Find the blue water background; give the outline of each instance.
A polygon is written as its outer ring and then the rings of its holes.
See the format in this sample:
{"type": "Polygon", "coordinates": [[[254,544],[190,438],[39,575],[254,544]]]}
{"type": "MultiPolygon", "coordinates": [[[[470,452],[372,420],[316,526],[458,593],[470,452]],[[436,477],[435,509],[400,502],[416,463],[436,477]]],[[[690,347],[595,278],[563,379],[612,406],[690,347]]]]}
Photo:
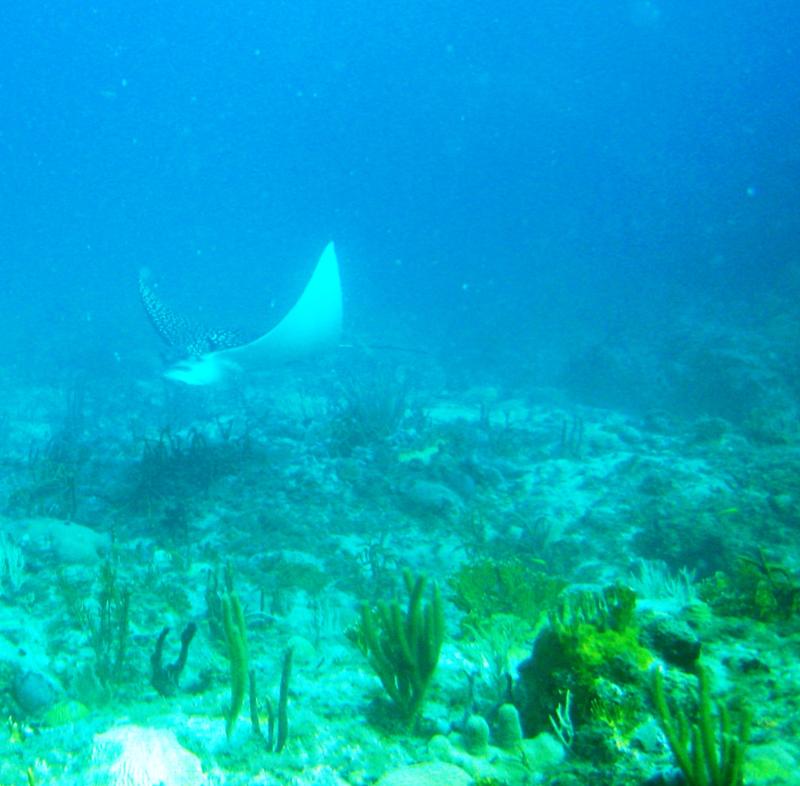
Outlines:
{"type": "Polygon", "coordinates": [[[200,318],[255,330],[270,325],[296,297],[326,241],[337,241],[345,287],[348,334],[447,351],[491,376],[493,360],[502,355],[510,365],[540,356],[545,378],[575,346],[623,323],[643,331],[674,314],[731,310],[743,319],[771,296],[789,297],[797,281],[800,177],[799,5],[787,0],[657,0],[510,2],[318,2],[6,2],[2,9],[0,84],[0,237],[3,332],[0,360],[32,374],[83,368],[98,374],[113,367],[139,373],[141,357],[159,349],[137,301],[136,276],[141,265],[149,266],[174,304],[200,318]]]}

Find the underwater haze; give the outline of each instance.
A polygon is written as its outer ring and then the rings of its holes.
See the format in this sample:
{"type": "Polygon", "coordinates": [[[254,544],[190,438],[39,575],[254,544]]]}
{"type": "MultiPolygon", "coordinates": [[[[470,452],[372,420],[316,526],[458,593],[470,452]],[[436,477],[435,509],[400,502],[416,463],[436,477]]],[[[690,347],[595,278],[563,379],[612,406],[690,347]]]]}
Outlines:
{"type": "Polygon", "coordinates": [[[786,0],[556,0],[47,2],[6,0],[0,11],[0,466],[0,713],[9,722],[0,744],[0,784],[390,786],[636,785],[795,786],[800,782],[800,670],[800,4],[786,0]]]}
{"type": "Polygon", "coordinates": [[[798,9],[790,2],[620,2],[458,3],[79,4],[8,3],[3,11],[2,236],[6,272],[2,298],[11,359],[31,344],[39,354],[43,332],[59,345],[55,358],[91,345],[100,364],[142,342],[134,282],[140,266],[150,267],[185,304],[248,320],[269,320],[264,302],[292,300],[325,241],[335,238],[341,250],[352,328],[367,330],[385,318],[403,322],[415,345],[431,335],[459,352],[483,341],[489,363],[495,343],[536,352],[574,329],[579,341],[621,319],[632,329],[653,311],[707,302],[710,308],[782,287],[796,262],[798,158],[798,9]]]}

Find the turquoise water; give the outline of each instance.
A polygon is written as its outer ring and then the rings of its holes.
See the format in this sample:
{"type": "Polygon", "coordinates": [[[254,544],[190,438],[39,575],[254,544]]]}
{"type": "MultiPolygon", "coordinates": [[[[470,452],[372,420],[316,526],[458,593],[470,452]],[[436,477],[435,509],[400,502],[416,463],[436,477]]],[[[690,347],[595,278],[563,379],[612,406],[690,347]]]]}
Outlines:
{"type": "Polygon", "coordinates": [[[798,487],[797,10],[789,4],[635,3],[380,4],[352,3],[57,6],[14,3],[4,10],[0,129],[3,340],[0,344],[0,706],[7,722],[0,740],[0,784],[331,784],[595,784],[797,784],[798,487]],[[311,278],[328,242],[334,241],[339,265],[311,278]]]}

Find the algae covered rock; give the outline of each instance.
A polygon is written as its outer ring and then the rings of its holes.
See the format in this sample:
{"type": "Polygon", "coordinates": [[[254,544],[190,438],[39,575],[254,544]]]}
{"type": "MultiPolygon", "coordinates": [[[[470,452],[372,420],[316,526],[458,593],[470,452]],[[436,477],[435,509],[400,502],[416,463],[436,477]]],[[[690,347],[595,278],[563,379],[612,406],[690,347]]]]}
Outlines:
{"type": "Polygon", "coordinates": [[[588,589],[563,595],[559,604],[549,615],[549,624],[535,640],[531,656],[518,667],[519,680],[515,686],[515,701],[525,735],[531,737],[551,728],[551,717],[569,691],[572,699],[571,720],[577,728],[612,714],[616,723],[628,732],[635,726],[643,704],[643,683],[655,656],[639,642],[639,629],[634,619],[635,595],[631,589],[617,585],[601,589],[588,589]]]}
{"type": "Polygon", "coordinates": [[[689,625],[684,621],[673,616],[661,615],[647,621],[642,631],[642,643],[658,653],[665,661],[686,671],[691,671],[699,659],[701,652],[701,641],[689,625]]]}

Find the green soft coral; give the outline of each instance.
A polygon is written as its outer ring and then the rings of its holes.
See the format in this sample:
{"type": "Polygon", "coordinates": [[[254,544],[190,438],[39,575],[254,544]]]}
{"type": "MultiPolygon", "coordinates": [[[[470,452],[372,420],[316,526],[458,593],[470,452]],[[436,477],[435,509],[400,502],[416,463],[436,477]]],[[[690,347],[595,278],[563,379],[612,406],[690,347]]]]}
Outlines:
{"type": "Polygon", "coordinates": [[[540,616],[548,612],[565,586],[565,582],[546,573],[539,562],[532,563],[516,559],[501,560],[482,559],[463,565],[450,581],[454,594],[454,603],[466,613],[464,622],[467,627],[477,627],[485,620],[496,614],[514,615],[535,627],[540,616]]]}
{"type": "Polygon", "coordinates": [[[690,724],[683,712],[679,711],[673,716],[667,701],[662,670],[656,668],[653,673],[652,691],[657,718],[678,766],[688,786],[741,786],[744,778],[744,756],[749,735],[749,714],[744,710],[740,715],[738,726],[734,728],[727,704],[717,703],[717,724],[713,716],[708,676],[702,667],[699,672],[698,717],[695,723],[690,724]]]}
{"type": "Polygon", "coordinates": [[[231,591],[222,598],[222,605],[223,623],[228,649],[228,655],[230,663],[231,691],[230,707],[226,713],[226,736],[230,739],[237,720],[242,708],[248,685],[248,651],[246,637],[246,627],[243,609],[236,593],[231,591]]]}
{"type": "Polygon", "coordinates": [[[429,684],[437,665],[444,637],[444,618],[443,603],[438,585],[434,583],[430,602],[423,603],[426,581],[424,577],[414,577],[408,569],[402,574],[409,598],[404,612],[397,599],[379,603],[375,612],[366,603],[362,605],[361,625],[355,636],[357,644],[367,657],[388,695],[397,708],[403,720],[410,725],[414,723],[420,712],[429,684]]]}

